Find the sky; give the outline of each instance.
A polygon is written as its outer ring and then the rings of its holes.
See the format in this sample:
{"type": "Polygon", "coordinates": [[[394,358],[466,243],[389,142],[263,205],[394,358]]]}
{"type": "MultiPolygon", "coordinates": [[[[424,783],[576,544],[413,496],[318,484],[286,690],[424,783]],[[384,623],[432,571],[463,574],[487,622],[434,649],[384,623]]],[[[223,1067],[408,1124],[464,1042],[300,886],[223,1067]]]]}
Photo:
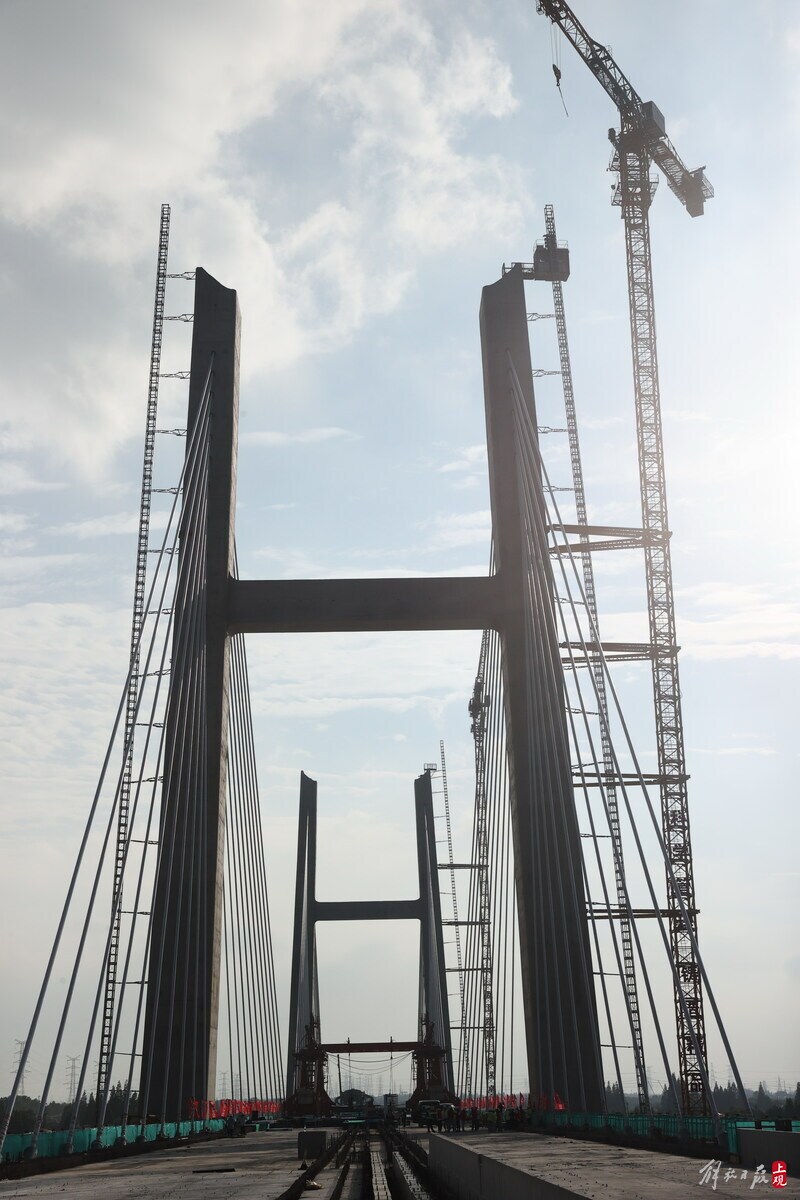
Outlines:
{"type": "MultiPolygon", "coordinates": [[[[623,236],[607,170],[615,111],[595,79],[529,0],[343,0],[327,7],[304,0],[178,0],[112,6],[99,0],[5,0],[0,7],[0,372],[2,856],[0,898],[5,919],[0,1089],[10,1084],[16,1039],[23,1038],[127,668],[159,206],[171,204],[170,271],[203,267],[239,293],[243,324],[237,535],[241,576],[256,578],[486,573],[490,534],[477,314],[481,287],[498,279],[503,262],[529,260],[550,202],[573,264],[565,296],[591,521],[635,526],[639,521],[623,236]],[[565,114],[550,65],[560,55],[565,114]]],[[[800,1080],[796,693],[800,644],[797,537],[797,140],[800,124],[800,11],[785,0],[574,1],[577,14],[614,55],[644,99],[654,98],[688,167],[704,165],[717,195],[693,221],[662,182],[651,215],[667,476],[701,948],[746,1084],[800,1080]]],[[[285,1029],[299,771],[319,780],[321,898],[401,896],[414,894],[413,779],[445,742],[457,859],[468,847],[474,782],[467,705],[477,660],[476,634],[251,636],[248,641],[282,1016],[285,1029]]],[[[416,975],[414,940],[360,927],[321,934],[323,1032],[327,1038],[413,1036],[416,975]]],[[[642,564],[620,555],[597,563],[602,629],[611,640],[644,640],[642,564]]],[[[619,679],[648,759],[648,676],[632,665],[619,679]]],[[[190,325],[167,323],[162,369],[188,368],[190,325]]],[[[162,381],[159,426],[185,425],[186,383],[162,381]]],[[[180,445],[163,435],[156,456],[156,486],[175,485],[180,445]]],[[[558,366],[551,321],[531,325],[535,365],[558,366]]],[[[541,422],[560,426],[556,378],[536,385],[541,422]]],[[[566,448],[553,437],[545,448],[553,483],[569,484],[566,448]]],[[[167,313],[191,312],[191,282],[169,282],[167,313]]],[[[530,284],[530,308],[549,312],[549,289],[530,284]]],[[[711,1069],[728,1080],[718,1039],[710,1039],[711,1069]]],[[[47,1062],[33,1056],[29,1092],[47,1062]]]]}

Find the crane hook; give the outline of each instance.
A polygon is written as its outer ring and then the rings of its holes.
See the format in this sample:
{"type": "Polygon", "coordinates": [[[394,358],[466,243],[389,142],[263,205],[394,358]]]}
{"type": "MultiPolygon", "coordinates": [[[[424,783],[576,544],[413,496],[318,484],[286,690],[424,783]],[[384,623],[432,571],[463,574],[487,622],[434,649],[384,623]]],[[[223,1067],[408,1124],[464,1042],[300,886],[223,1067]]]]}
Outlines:
{"type": "Polygon", "coordinates": [[[562,73],[559,67],[554,63],[552,63],[552,68],[555,78],[558,91],[561,98],[565,113],[568,117],[569,114],[566,106],[561,88],[561,83],[562,73]]]}

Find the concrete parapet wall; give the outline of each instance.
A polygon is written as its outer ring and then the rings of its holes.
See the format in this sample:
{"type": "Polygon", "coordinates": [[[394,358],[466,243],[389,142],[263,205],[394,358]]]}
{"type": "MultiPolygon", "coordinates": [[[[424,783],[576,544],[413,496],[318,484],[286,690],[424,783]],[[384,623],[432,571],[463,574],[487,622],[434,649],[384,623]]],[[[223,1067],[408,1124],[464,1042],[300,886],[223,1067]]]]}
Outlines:
{"type": "MultiPolygon", "coordinates": [[[[747,1130],[752,1156],[739,1166],[728,1166],[721,1151],[711,1143],[706,1149],[707,1159],[589,1141],[533,1134],[494,1134],[430,1135],[429,1169],[456,1200],[553,1200],[571,1197],[595,1200],[600,1196],[615,1200],[638,1200],[655,1195],[661,1200],[683,1200],[696,1194],[701,1200],[705,1193],[696,1190],[705,1183],[714,1184],[705,1190],[717,1200],[741,1200],[751,1192],[756,1181],[754,1169],[763,1162],[768,1182],[773,1160],[786,1161],[797,1173],[797,1135],[747,1130]]],[[[800,1198],[800,1183],[794,1173],[782,1195],[800,1198]]]]}
{"type": "Polygon", "coordinates": [[[522,1200],[565,1200],[582,1194],[539,1178],[525,1171],[446,1138],[430,1135],[429,1166],[436,1179],[443,1183],[460,1200],[522,1200]]]}
{"type": "Polygon", "coordinates": [[[787,1163],[788,1172],[791,1176],[800,1177],[800,1132],[780,1132],[772,1130],[744,1129],[740,1128],[737,1132],[737,1138],[741,1160],[744,1166],[752,1168],[764,1163],[767,1170],[771,1169],[772,1162],[779,1160],[787,1163]]]}

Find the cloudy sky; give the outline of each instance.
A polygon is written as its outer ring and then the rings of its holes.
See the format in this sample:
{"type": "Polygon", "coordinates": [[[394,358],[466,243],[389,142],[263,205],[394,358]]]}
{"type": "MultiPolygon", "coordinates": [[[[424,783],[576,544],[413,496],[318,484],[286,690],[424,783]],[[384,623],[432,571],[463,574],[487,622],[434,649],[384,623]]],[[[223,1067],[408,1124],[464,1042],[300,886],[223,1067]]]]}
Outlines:
{"type": "MultiPolygon", "coordinates": [[[[305,0],[144,0],[134,6],[94,0],[4,0],[0,8],[0,285],[2,688],[2,903],[6,927],[0,1090],[10,1081],[15,1038],[22,1038],[126,669],[159,205],[172,204],[171,271],[204,267],[239,293],[244,316],[237,535],[243,577],[485,573],[490,538],[477,317],[481,287],[497,279],[502,262],[529,258],[549,201],[573,255],[565,291],[591,517],[601,523],[639,522],[622,229],[607,170],[613,106],[567,44],[560,48],[566,115],[553,83],[551,29],[531,0],[343,0],[328,6],[305,0]]],[[[668,479],[701,945],[747,1083],[800,1079],[796,700],[800,630],[797,584],[797,237],[800,11],[785,0],[576,1],[576,9],[646,98],[654,98],[687,165],[704,165],[717,193],[702,219],[692,221],[663,184],[654,201],[652,228],[668,479]]],[[[478,652],[474,634],[250,638],[261,781],[281,986],[286,984],[299,770],[320,780],[320,892],[324,897],[409,895],[414,891],[412,779],[446,739],[456,838],[465,852],[470,825],[472,751],[466,707],[478,652]]],[[[325,929],[321,953],[325,1037],[412,1035],[416,989],[413,945],[325,929]],[[361,971],[366,947],[376,968],[346,999],[340,983],[361,971]]],[[[645,616],[640,562],[599,562],[602,626],[610,638],[638,639],[645,616]]],[[[168,324],[162,360],[165,371],[188,367],[190,327],[168,324]]],[[[160,425],[184,425],[185,383],[163,382],[160,425]]],[[[532,326],[534,361],[545,369],[558,365],[551,321],[532,326]]],[[[159,439],[157,485],[176,483],[177,439],[159,439]]],[[[620,684],[632,707],[647,710],[648,677],[632,667],[620,684]]],[[[557,379],[540,381],[541,421],[559,425],[557,379]]],[[[546,448],[554,483],[569,484],[566,448],[551,438],[546,448]]],[[[167,312],[191,311],[191,283],[170,282],[167,312]]],[[[549,310],[548,288],[531,284],[530,309],[549,310]]],[[[710,1039],[711,1066],[728,1078],[718,1041],[710,1039]]]]}

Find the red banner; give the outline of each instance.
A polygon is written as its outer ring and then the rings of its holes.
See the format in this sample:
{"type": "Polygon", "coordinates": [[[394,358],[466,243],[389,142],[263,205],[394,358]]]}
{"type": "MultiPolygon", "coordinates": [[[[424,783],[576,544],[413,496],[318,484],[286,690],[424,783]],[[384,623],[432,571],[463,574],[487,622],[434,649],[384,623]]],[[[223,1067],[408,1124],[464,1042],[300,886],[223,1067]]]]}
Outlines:
{"type": "Polygon", "coordinates": [[[221,1119],[242,1114],[258,1120],[279,1113],[280,1109],[280,1102],[276,1101],[253,1100],[249,1101],[230,1099],[225,1099],[214,1101],[198,1101],[190,1098],[189,1105],[190,1119],[221,1119]]]}

